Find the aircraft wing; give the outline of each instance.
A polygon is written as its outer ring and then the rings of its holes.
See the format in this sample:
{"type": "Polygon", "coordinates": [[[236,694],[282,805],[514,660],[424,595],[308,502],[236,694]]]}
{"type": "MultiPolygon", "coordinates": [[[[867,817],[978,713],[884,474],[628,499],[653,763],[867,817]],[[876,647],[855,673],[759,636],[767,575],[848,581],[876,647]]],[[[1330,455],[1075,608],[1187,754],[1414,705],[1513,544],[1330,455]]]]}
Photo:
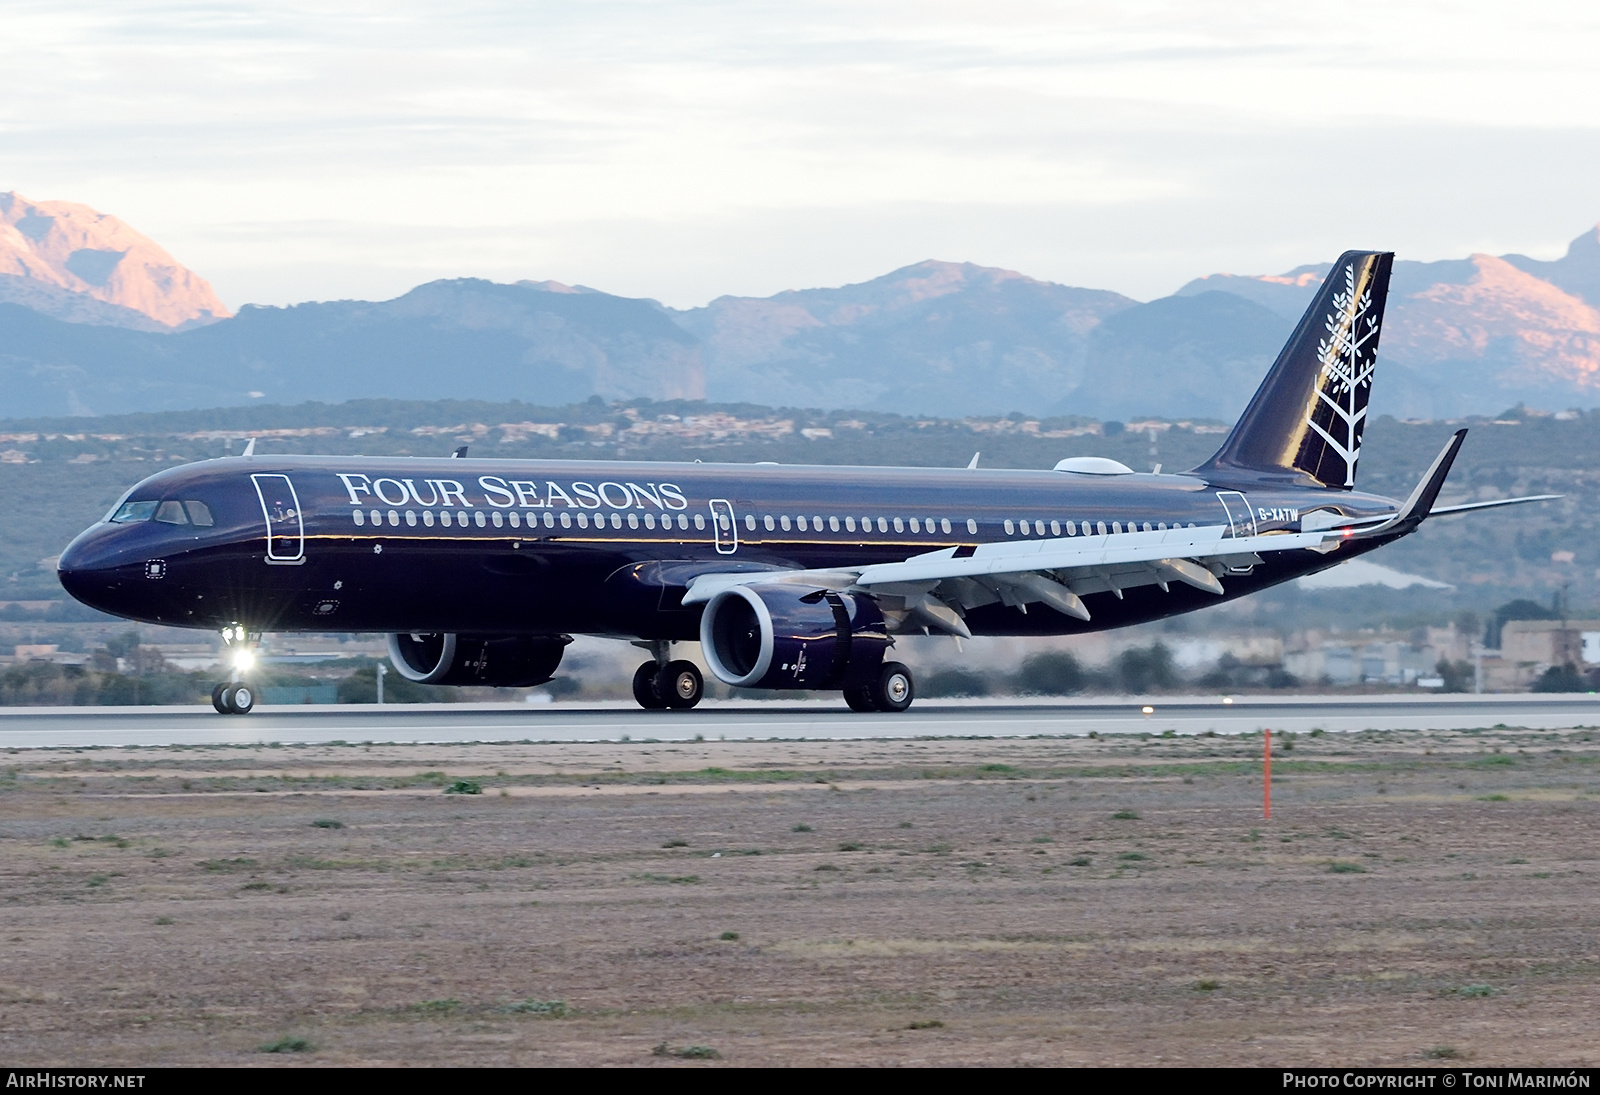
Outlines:
{"type": "Polygon", "coordinates": [[[834,569],[702,574],[691,580],[683,604],[704,603],[724,589],[737,585],[782,583],[872,594],[896,630],[925,629],[971,637],[963,618],[965,611],[996,602],[1026,610],[1034,603],[1087,622],[1091,618],[1082,596],[1109,591],[1120,598],[1124,590],[1152,584],[1166,590],[1174,580],[1217,595],[1224,594],[1223,576],[1244,573],[1274,552],[1301,550],[1333,552],[1341,541],[1405,535],[1430,516],[1546,499],[1541,496],[1434,509],[1434,504],[1467,432],[1460,429],[1449,440],[1397,512],[1347,520],[1329,514],[1326,528],[1238,537],[1225,525],[956,546],[918,555],[902,561],[834,569]]]}
{"type": "Polygon", "coordinates": [[[1085,621],[1091,618],[1081,596],[1154,584],[1166,589],[1174,580],[1221,596],[1223,575],[1244,572],[1273,552],[1306,549],[1328,551],[1356,533],[1348,529],[1235,537],[1227,525],[958,546],[917,555],[903,561],[852,568],[701,575],[692,580],[684,604],[705,602],[721,590],[736,585],[782,583],[872,593],[888,614],[897,614],[899,629],[924,628],[970,637],[962,617],[967,610],[996,602],[1023,608],[1036,603],[1085,621]]]}

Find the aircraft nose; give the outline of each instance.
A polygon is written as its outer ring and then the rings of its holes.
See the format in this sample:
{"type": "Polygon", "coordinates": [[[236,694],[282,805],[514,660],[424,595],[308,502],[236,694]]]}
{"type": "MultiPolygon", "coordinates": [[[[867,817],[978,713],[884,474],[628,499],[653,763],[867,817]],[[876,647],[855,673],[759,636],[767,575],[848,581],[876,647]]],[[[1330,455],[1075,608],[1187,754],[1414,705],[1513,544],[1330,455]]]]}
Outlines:
{"type": "Polygon", "coordinates": [[[57,561],[57,578],[70,596],[87,605],[109,611],[113,592],[118,584],[117,567],[125,562],[112,538],[97,529],[92,529],[73,540],[57,561]]]}

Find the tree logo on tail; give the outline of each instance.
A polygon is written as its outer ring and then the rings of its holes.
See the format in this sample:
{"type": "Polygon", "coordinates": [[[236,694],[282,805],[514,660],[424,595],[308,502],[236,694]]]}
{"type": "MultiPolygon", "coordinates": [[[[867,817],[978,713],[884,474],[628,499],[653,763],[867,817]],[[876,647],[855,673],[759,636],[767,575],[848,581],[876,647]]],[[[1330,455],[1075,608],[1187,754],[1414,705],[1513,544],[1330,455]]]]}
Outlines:
{"type": "Polygon", "coordinates": [[[1317,397],[1305,421],[1345,461],[1345,487],[1352,487],[1360,451],[1372,376],[1374,372],[1381,313],[1373,314],[1373,297],[1369,281],[1359,289],[1355,262],[1344,267],[1345,288],[1334,295],[1331,310],[1325,320],[1326,337],[1318,343],[1318,357],[1321,364],[1317,397]]]}

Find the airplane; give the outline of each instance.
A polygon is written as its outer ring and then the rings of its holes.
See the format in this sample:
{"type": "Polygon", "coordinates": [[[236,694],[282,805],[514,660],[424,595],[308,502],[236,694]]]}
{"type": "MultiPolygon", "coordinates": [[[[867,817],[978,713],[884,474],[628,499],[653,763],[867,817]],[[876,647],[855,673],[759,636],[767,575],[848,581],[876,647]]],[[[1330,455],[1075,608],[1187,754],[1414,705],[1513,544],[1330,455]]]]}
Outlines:
{"type": "Polygon", "coordinates": [[[1074,457],[1045,470],[964,469],[551,460],[376,458],[255,455],[253,440],[244,454],[169,468],[138,483],[59,557],[61,585],[83,604],[132,621],[220,631],[237,667],[211,697],[219,713],[248,714],[257,699],[243,672],[264,632],[387,632],[389,657],[398,674],[419,684],[529,687],[552,679],[573,633],[629,639],[651,653],[633,676],[633,694],[643,709],[688,710],[701,700],[705,683],[695,662],[672,655],[675,644],[698,641],[705,665],[729,687],[839,692],[853,711],[904,712],[915,698],[913,671],[890,657],[897,635],[1064,635],[1121,627],[1194,611],[1336,565],[1413,533],[1426,518],[1558,497],[1545,495],[1442,507],[1434,505],[1467,431],[1457,430],[1404,501],[1354,490],[1393,253],[1355,250],[1341,256],[1221,448],[1197,469],[1141,474],[1112,459],[1074,457]]]}

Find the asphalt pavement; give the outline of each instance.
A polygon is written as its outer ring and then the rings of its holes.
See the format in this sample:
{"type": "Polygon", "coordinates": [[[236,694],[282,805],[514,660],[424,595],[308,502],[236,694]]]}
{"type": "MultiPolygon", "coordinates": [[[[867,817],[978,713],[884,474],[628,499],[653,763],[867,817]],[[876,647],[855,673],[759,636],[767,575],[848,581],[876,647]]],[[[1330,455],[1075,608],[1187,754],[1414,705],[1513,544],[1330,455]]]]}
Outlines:
{"type": "Polygon", "coordinates": [[[0,748],[203,745],[545,741],[847,739],[939,737],[1012,737],[1160,732],[1237,734],[1261,731],[1465,730],[1504,725],[1538,730],[1600,725],[1600,696],[1585,694],[1537,695],[1337,696],[1089,698],[1052,701],[1001,699],[920,701],[909,711],[897,714],[857,714],[835,698],[799,702],[709,701],[688,712],[646,712],[629,703],[597,703],[260,706],[248,716],[219,716],[208,707],[0,708],[0,748]]]}

